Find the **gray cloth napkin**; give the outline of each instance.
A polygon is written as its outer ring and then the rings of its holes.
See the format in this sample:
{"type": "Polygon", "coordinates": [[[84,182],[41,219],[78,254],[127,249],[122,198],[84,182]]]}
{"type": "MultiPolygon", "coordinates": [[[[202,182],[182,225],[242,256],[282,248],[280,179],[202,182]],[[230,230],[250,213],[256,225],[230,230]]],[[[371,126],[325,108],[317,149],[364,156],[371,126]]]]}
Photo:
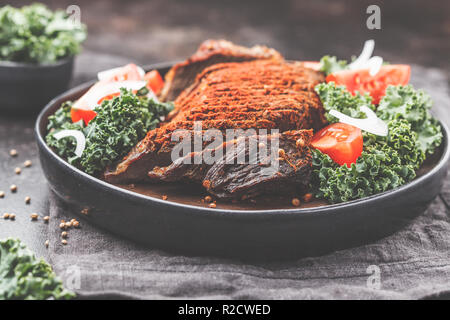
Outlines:
{"type": "Polygon", "coordinates": [[[51,199],[50,245],[49,250],[50,261],[56,272],[70,288],[74,288],[82,297],[95,298],[134,298],[157,299],[169,298],[244,299],[411,299],[447,295],[450,291],[450,220],[448,214],[448,205],[450,201],[450,182],[447,181],[443,193],[435,199],[426,212],[412,221],[410,225],[391,236],[367,245],[340,251],[320,257],[313,257],[290,261],[263,263],[251,263],[211,257],[185,257],[138,246],[92,226],[80,218],[82,228],[69,230],[68,245],[61,245],[60,219],[69,220],[75,216],[53,195],[51,199]]]}
{"type": "MultiPolygon", "coordinates": [[[[450,221],[448,213],[450,202],[450,182],[448,178],[441,193],[424,213],[412,221],[407,227],[388,237],[364,246],[343,250],[319,257],[312,257],[291,261],[263,263],[252,263],[208,257],[185,257],[142,247],[89,225],[80,218],[82,228],[69,230],[68,244],[62,246],[59,225],[61,219],[69,220],[76,216],[53,195],[50,200],[51,213],[49,258],[57,274],[82,297],[93,298],[143,298],[147,299],[172,298],[195,299],[199,298],[250,299],[395,299],[450,298],[450,221]]],[[[449,123],[449,102],[446,77],[437,70],[413,66],[413,83],[430,93],[435,103],[435,112],[443,122],[449,123]]]]}

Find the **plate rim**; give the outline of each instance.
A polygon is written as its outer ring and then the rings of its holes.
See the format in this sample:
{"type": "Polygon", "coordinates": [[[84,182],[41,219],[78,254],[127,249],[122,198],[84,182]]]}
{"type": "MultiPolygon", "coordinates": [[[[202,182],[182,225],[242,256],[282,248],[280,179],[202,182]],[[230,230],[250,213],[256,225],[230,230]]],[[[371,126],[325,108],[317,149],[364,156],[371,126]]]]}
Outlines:
{"type": "MultiPolygon", "coordinates": [[[[43,136],[40,131],[40,127],[48,120],[45,116],[55,105],[58,101],[66,97],[87,89],[94,84],[97,80],[91,80],[78,85],[60,94],[47,103],[45,107],[41,110],[36,120],[34,128],[36,141],[41,152],[44,151],[55,161],[66,170],[81,177],[87,183],[100,185],[102,188],[121,196],[125,196],[134,200],[142,202],[155,202],[159,205],[182,210],[187,210],[192,211],[196,214],[207,215],[211,217],[250,219],[261,218],[266,219],[269,217],[286,217],[295,218],[298,216],[306,217],[314,214],[315,218],[319,214],[323,215],[336,214],[336,209],[341,209],[343,210],[373,202],[386,201],[396,196],[400,193],[406,192],[417,185],[429,179],[444,167],[449,161],[450,157],[449,138],[450,134],[448,126],[439,119],[437,119],[442,129],[443,137],[441,148],[443,147],[442,154],[438,162],[432,169],[421,176],[399,187],[380,193],[366,197],[345,202],[307,208],[293,208],[249,210],[240,210],[203,207],[164,200],[125,189],[109,183],[98,178],[91,176],[68,163],[58,155],[46,144],[43,136]]],[[[168,68],[177,62],[162,62],[144,66],[144,70],[168,68]]]]}

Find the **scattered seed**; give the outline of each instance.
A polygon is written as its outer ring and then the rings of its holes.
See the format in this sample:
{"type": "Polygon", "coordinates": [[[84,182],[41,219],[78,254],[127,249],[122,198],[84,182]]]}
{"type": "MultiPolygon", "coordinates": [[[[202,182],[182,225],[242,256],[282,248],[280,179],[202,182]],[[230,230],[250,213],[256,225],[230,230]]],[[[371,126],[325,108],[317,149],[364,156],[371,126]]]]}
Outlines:
{"type": "Polygon", "coordinates": [[[32,163],[31,160],[27,160],[24,162],[24,166],[27,167],[31,167],[32,163]]]}
{"type": "Polygon", "coordinates": [[[166,195],[162,195],[162,200],[167,200],[168,198],[168,196],[166,195]]]}
{"type": "Polygon", "coordinates": [[[50,217],[48,216],[44,216],[43,219],[45,223],[48,223],[50,219],[50,217]]]}
{"type": "Polygon", "coordinates": [[[78,221],[74,221],[76,222],[73,222],[73,226],[76,228],[79,228],[80,224],[78,221]]]}
{"type": "Polygon", "coordinates": [[[49,246],[49,240],[46,240],[44,244],[47,249],[49,246]]]}
{"type": "Polygon", "coordinates": [[[66,228],[68,228],[72,227],[72,223],[70,222],[66,222],[65,225],[66,228]]]}
{"type": "Polygon", "coordinates": [[[216,208],[216,203],[210,203],[209,206],[211,208],[216,208]]]}
{"type": "Polygon", "coordinates": [[[75,218],[74,218],[69,221],[73,224],[76,220],[75,218]]]}
{"type": "Polygon", "coordinates": [[[67,245],[67,240],[64,239],[60,242],[64,245],[67,245]]]}
{"type": "Polygon", "coordinates": [[[14,185],[14,184],[10,186],[10,188],[11,192],[15,193],[17,190],[18,189],[16,185],[14,185]]]}
{"type": "Polygon", "coordinates": [[[33,221],[34,219],[34,221],[38,219],[38,214],[36,213],[32,213],[30,216],[33,221]]]}
{"type": "Polygon", "coordinates": [[[292,205],[296,207],[300,206],[300,200],[297,198],[293,198],[292,201],[292,205]]]}
{"type": "Polygon", "coordinates": [[[204,201],[205,199],[205,202],[211,203],[213,201],[212,197],[208,195],[209,196],[205,196],[204,201]]]}
{"type": "Polygon", "coordinates": [[[88,215],[89,209],[87,208],[85,208],[81,210],[81,213],[85,215],[88,215]]]}
{"type": "Polygon", "coordinates": [[[300,140],[299,138],[296,142],[296,147],[299,148],[303,148],[305,146],[305,142],[304,140],[300,138],[300,140]]]}
{"type": "Polygon", "coordinates": [[[313,194],[312,193],[308,193],[303,196],[303,201],[306,202],[310,202],[312,200],[313,196],[313,194]]]}
{"type": "Polygon", "coordinates": [[[10,216],[9,213],[5,213],[4,212],[3,217],[6,221],[7,218],[8,220],[10,216]]]}
{"type": "Polygon", "coordinates": [[[5,192],[4,191],[0,191],[0,198],[4,198],[5,194],[5,192]]]}
{"type": "Polygon", "coordinates": [[[31,197],[27,196],[25,198],[25,202],[26,204],[30,204],[31,200],[31,197]]]}
{"type": "Polygon", "coordinates": [[[15,214],[10,214],[9,217],[10,220],[15,220],[16,216],[15,214]]]}
{"type": "Polygon", "coordinates": [[[68,234],[66,231],[64,231],[61,233],[61,237],[63,238],[67,238],[68,234]]]}
{"type": "Polygon", "coordinates": [[[14,171],[15,171],[16,174],[20,174],[21,172],[21,168],[17,167],[16,167],[14,171]]]}
{"type": "Polygon", "coordinates": [[[279,149],[278,151],[278,155],[281,157],[285,157],[285,153],[284,149],[279,149]]]}
{"type": "Polygon", "coordinates": [[[11,149],[9,153],[10,155],[10,156],[14,157],[18,155],[18,153],[16,149],[11,149]]]}
{"type": "Polygon", "coordinates": [[[61,222],[63,223],[60,223],[59,227],[61,228],[59,229],[65,229],[66,228],[65,223],[61,222]]]}

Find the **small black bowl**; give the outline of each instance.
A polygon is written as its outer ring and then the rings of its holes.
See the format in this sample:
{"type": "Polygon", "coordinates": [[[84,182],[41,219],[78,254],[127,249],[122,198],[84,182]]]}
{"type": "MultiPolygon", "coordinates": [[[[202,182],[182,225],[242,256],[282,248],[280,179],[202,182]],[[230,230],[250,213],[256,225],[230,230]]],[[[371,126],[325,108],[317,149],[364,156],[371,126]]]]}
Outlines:
{"type": "Polygon", "coordinates": [[[29,113],[36,114],[54,97],[67,89],[72,76],[73,71],[74,57],[69,57],[53,63],[34,64],[5,61],[0,61],[0,112],[10,114],[29,113]]]}
{"type": "MultiPolygon", "coordinates": [[[[86,212],[85,218],[90,222],[119,235],[151,247],[189,255],[210,255],[263,260],[282,259],[323,254],[327,252],[370,242],[392,233],[409,223],[411,219],[424,211],[430,203],[438,194],[446,177],[450,155],[448,127],[441,123],[444,136],[441,147],[437,151],[429,168],[416,179],[396,189],[365,198],[344,203],[310,208],[300,208],[269,210],[231,210],[218,208],[214,209],[168,201],[126,190],[91,176],[70,165],[51,150],[45,143],[46,128],[48,123],[48,117],[56,111],[64,101],[77,99],[95,82],[91,81],[71,90],[57,97],[48,104],[37,119],[35,130],[42,168],[52,190],[66,205],[67,209],[76,213],[86,212]]],[[[158,69],[162,75],[168,70],[171,64],[157,64],[145,69],[158,69]]]]}

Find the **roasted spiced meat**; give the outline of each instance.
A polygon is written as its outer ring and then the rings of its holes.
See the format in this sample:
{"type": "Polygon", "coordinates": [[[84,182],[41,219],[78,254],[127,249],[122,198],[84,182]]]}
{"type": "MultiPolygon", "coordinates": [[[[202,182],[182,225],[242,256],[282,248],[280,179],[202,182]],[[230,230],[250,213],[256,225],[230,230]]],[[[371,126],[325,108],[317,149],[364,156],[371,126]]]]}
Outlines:
{"type": "MultiPolygon", "coordinates": [[[[283,192],[287,189],[300,190],[308,184],[311,167],[309,144],[312,131],[307,129],[319,129],[325,125],[324,111],[318,96],[314,91],[314,86],[323,80],[323,74],[306,68],[295,62],[287,62],[280,59],[264,59],[247,62],[218,63],[208,67],[196,76],[195,82],[181,93],[175,101],[175,109],[172,113],[169,121],[157,128],[148,132],[147,136],[115,167],[105,172],[105,180],[116,183],[125,183],[139,181],[160,181],[188,180],[200,182],[207,191],[221,198],[236,198],[249,197],[276,190],[283,192]],[[262,163],[235,164],[223,163],[219,159],[216,164],[182,165],[171,158],[173,148],[181,141],[173,138],[173,133],[182,130],[193,133],[197,124],[201,124],[200,133],[210,129],[216,129],[225,135],[226,129],[255,129],[256,133],[244,136],[247,142],[265,135],[269,142],[276,138],[285,157],[280,163],[278,172],[271,175],[257,174],[256,167],[262,163]],[[281,134],[271,133],[270,129],[276,129],[281,134]],[[262,133],[257,129],[265,129],[268,133],[262,133]],[[295,141],[302,141],[301,145],[295,141]]],[[[233,143],[231,140],[223,143],[233,143]]]]}

